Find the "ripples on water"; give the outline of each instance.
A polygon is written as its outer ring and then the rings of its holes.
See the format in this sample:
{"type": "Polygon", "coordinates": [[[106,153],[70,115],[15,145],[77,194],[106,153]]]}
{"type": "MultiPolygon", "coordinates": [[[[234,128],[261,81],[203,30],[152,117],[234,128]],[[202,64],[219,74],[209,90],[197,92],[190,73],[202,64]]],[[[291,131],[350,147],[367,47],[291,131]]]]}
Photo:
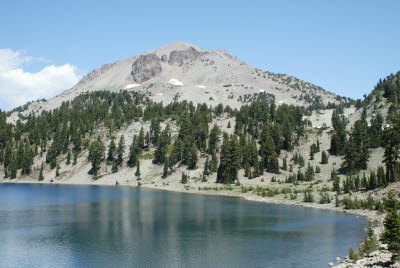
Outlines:
{"type": "Polygon", "coordinates": [[[0,267],[26,266],[67,267],[326,267],[328,262],[337,256],[346,256],[348,247],[356,247],[362,240],[368,223],[366,219],[340,213],[309,208],[273,205],[247,201],[237,198],[189,194],[125,187],[53,185],[3,184],[0,188],[0,267]]]}

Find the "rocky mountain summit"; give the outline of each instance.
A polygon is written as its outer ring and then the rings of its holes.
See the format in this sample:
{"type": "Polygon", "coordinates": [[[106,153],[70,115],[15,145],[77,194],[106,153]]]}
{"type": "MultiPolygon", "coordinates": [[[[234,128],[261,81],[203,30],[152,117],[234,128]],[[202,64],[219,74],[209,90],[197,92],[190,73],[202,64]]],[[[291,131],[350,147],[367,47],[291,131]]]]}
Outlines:
{"type": "MultiPolygon", "coordinates": [[[[304,105],[319,103],[337,102],[340,98],[334,94],[328,92],[319,87],[288,75],[263,71],[245,63],[224,50],[204,50],[192,44],[180,42],[175,42],[166,46],[115,62],[94,70],[81,79],[76,85],[55,98],[45,101],[39,101],[32,103],[23,109],[22,115],[27,115],[32,112],[38,113],[42,110],[51,110],[60,106],[62,102],[72,99],[84,92],[102,90],[117,91],[121,90],[138,91],[145,93],[154,101],[168,103],[175,100],[185,100],[212,105],[223,103],[236,108],[250,101],[257,95],[262,93],[274,98],[277,104],[282,103],[304,105]]],[[[16,111],[9,120],[14,121],[18,119],[18,114],[16,111]]]]}

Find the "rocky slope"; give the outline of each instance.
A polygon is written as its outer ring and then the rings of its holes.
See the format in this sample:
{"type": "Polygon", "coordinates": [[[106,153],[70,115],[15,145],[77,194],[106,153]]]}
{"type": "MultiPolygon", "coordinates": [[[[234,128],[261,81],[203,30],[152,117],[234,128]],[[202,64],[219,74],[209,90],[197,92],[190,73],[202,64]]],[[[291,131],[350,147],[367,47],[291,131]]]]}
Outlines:
{"type": "MultiPolygon", "coordinates": [[[[328,92],[319,87],[288,75],[272,73],[260,70],[246,63],[231,55],[226,50],[204,50],[192,44],[176,42],[166,46],[115,62],[94,70],[81,79],[76,85],[55,98],[45,101],[32,102],[21,114],[26,115],[32,112],[38,113],[42,110],[51,110],[60,106],[62,102],[70,100],[82,93],[88,91],[105,90],[117,91],[126,89],[146,92],[154,100],[166,103],[176,100],[187,100],[196,103],[207,103],[212,106],[221,103],[227,104],[233,107],[238,107],[249,101],[251,95],[263,92],[273,94],[277,104],[284,103],[302,105],[308,105],[317,101],[323,103],[336,102],[340,99],[334,94],[328,92]]],[[[9,118],[9,122],[15,122],[18,118],[18,112],[14,112],[9,118]]]]}

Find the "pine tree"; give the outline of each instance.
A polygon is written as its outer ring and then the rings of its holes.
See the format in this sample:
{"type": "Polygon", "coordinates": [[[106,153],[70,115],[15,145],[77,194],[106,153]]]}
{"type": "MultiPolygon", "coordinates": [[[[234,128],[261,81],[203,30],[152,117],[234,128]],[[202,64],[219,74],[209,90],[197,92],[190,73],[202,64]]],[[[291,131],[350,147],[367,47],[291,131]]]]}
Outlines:
{"type": "Polygon", "coordinates": [[[308,166],[305,173],[305,179],[306,181],[310,181],[314,180],[315,173],[313,168],[310,164],[309,162],[308,165],[308,166]]]}
{"type": "Polygon", "coordinates": [[[71,154],[69,149],[68,151],[66,161],[66,165],[69,165],[70,164],[71,154]]]}
{"type": "Polygon", "coordinates": [[[110,144],[109,144],[107,160],[109,163],[113,163],[113,162],[115,159],[116,145],[114,139],[115,141],[115,137],[112,137],[111,140],[110,144]]]}
{"type": "Polygon", "coordinates": [[[183,184],[185,184],[189,181],[188,180],[187,174],[186,174],[183,172],[182,171],[181,182],[183,184]]]}
{"type": "Polygon", "coordinates": [[[241,167],[240,160],[241,159],[240,154],[239,145],[235,135],[230,138],[227,134],[224,134],[224,139],[223,143],[221,147],[220,164],[217,171],[217,182],[222,183],[229,184],[233,183],[237,180],[238,176],[238,171],[241,167]]]}
{"type": "Polygon", "coordinates": [[[223,138],[223,142],[221,148],[219,166],[217,172],[217,182],[220,183],[225,183],[225,179],[227,178],[229,155],[228,157],[229,151],[229,138],[227,134],[225,133],[224,132],[223,138]]]}
{"type": "Polygon", "coordinates": [[[195,169],[197,164],[198,158],[197,153],[197,149],[195,145],[193,143],[190,149],[188,157],[186,162],[189,169],[195,169]]]}
{"type": "Polygon", "coordinates": [[[88,160],[91,161],[92,165],[92,172],[95,178],[96,177],[97,177],[101,162],[104,160],[104,154],[105,148],[103,143],[99,137],[96,141],[92,142],[89,149],[89,155],[88,160]]]}
{"type": "Polygon", "coordinates": [[[60,166],[58,165],[57,164],[56,169],[55,177],[58,177],[60,174],[60,166]]]}
{"type": "Polygon", "coordinates": [[[17,168],[16,159],[14,156],[12,162],[10,165],[10,179],[15,179],[17,174],[17,168]]]}
{"type": "Polygon", "coordinates": [[[218,166],[218,159],[215,153],[215,151],[212,155],[211,165],[211,169],[210,169],[212,173],[217,172],[218,166]]]}
{"type": "Polygon", "coordinates": [[[367,124],[365,119],[356,121],[351,133],[350,134],[349,140],[346,145],[344,161],[343,166],[346,167],[347,174],[352,174],[358,172],[358,171],[367,169],[370,153],[368,147],[367,124]]]}
{"type": "Polygon", "coordinates": [[[149,151],[151,144],[150,134],[148,131],[145,136],[145,141],[146,145],[145,148],[146,151],[149,151]]]}
{"type": "Polygon", "coordinates": [[[168,170],[169,162],[168,164],[168,159],[166,156],[164,163],[163,173],[162,178],[165,179],[168,175],[168,170]]]}
{"type": "Polygon", "coordinates": [[[210,174],[209,161],[209,157],[207,156],[205,163],[203,172],[203,176],[208,176],[210,174]]]}
{"type": "Polygon", "coordinates": [[[328,162],[328,156],[326,152],[327,151],[322,151],[321,156],[321,164],[327,164],[328,162]]]}
{"type": "Polygon", "coordinates": [[[299,163],[300,167],[304,167],[305,165],[305,161],[303,156],[299,155],[298,158],[299,156],[299,163]]]}
{"type": "Polygon", "coordinates": [[[112,166],[112,173],[117,173],[118,171],[118,161],[116,160],[114,160],[112,166]]]}
{"type": "Polygon", "coordinates": [[[150,138],[152,142],[154,145],[157,144],[158,140],[161,130],[160,126],[160,122],[158,118],[155,118],[151,120],[150,133],[150,138]]]}
{"type": "Polygon", "coordinates": [[[136,135],[134,135],[132,141],[131,145],[129,147],[129,154],[127,164],[128,167],[134,167],[136,164],[137,163],[139,146],[137,143],[137,139],[136,135]]]}
{"type": "Polygon", "coordinates": [[[400,216],[398,212],[399,207],[395,199],[391,193],[386,206],[387,214],[384,223],[385,228],[382,237],[384,242],[388,244],[388,249],[397,255],[400,251],[400,216]]]}
{"type": "Polygon", "coordinates": [[[140,154],[145,146],[144,144],[145,142],[145,138],[144,131],[143,127],[142,127],[139,133],[137,145],[138,150],[139,148],[138,153],[140,154]]]}
{"type": "Polygon", "coordinates": [[[268,172],[278,174],[280,173],[279,168],[278,156],[277,155],[274,151],[273,154],[269,156],[268,166],[267,168],[268,172]]]}
{"type": "Polygon", "coordinates": [[[315,149],[315,145],[313,143],[310,147],[310,160],[314,160],[315,149]]]}
{"type": "Polygon", "coordinates": [[[140,177],[140,163],[139,159],[137,160],[136,169],[135,176],[140,177]]]}
{"type": "Polygon", "coordinates": [[[340,177],[338,176],[337,175],[335,171],[333,169],[331,173],[331,178],[333,182],[333,190],[337,192],[339,195],[341,191],[340,186],[340,177]]]}
{"type": "Polygon", "coordinates": [[[183,145],[183,143],[181,139],[179,138],[178,137],[174,144],[170,157],[170,164],[171,166],[174,165],[179,162],[182,161],[183,145]]]}
{"type": "Polygon", "coordinates": [[[11,142],[8,142],[6,147],[5,152],[3,165],[5,170],[6,170],[12,161],[12,149],[10,143],[11,142]]]}
{"type": "Polygon", "coordinates": [[[377,148],[381,146],[382,145],[382,141],[383,131],[382,132],[384,119],[383,117],[379,112],[376,117],[372,119],[371,120],[371,126],[368,130],[369,140],[370,147],[375,148],[377,148]]]}
{"type": "Polygon", "coordinates": [[[334,133],[331,138],[331,146],[330,150],[331,154],[338,155],[343,155],[347,137],[346,136],[346,126],[347,124],[345,118],[339,116],[336,110],[335,110],[332,115],[331,122],[332,120],[332,125],[334,129],[334,133]]]}
{"type": "Polygon", "coordinates": [[[283,160],[282,170],[287,171],[287,155],[283,160]]]}
{"type": "MultiPolygon", "coordinates": [[[[268,169],[269,163],[270,163],[269,158],[271,157],[275,157],[274,154],[276,154],[275,149],[275,144],[273,139],[269,133],[268,128],[265,128],[264,126],[262,137],[262,142],[260,150],[261,152],[262,157],[264,161],[264,168],[268,169]]],[[[273,162],[272,160],[271,164],[273,162]]]]}
{"type": "Polygon", "coordinates": [[[286,120],[284,124],[283,133],[283,149],[288,150],[286,151],[291,151],[293,148],[292,128],[288,120],[286,120]]]}
{"type": "Polygon", "coordinates": [[[123,155],[125,152],[125,143],[124,136],[123,134],[120,138],[118,145],[117,152],[117,164],[118,166],[122,165],[123,161],[123,155]]]}
{"type": "MultiPolygon", "coordinates": [[[[258,159],[254,161],[254,170],[252,174],[252,177],[255,178],[259,176],[261,172],[260,171],[260,167],[258,159]]],[[[262,169],[263,171],[263,168],[262,169]]]]}
{"type": "Polygon", "coordinates": [[[73,161],[73,165],[76,165],[77,164],[78,152],[79,151],[74,150],[73,153],[73,158],[74,156],[73,161]]]}
{"type": "Polygon", "coordinates": [[[384,161],[386,165],[386,169],[391,182],[397,181],[399,165],[400,153],[400,113],[396,112],[390,112],[387,117],[387,122],[389,126],[385,128],[383,135],[383,139],[382,141],[384,149],[384,161]]]}
{"type": "Polygon", "coordinates": [[[169,134],[169,125],[162,131],[161,135],[158,136],[157,141],[155,153],[155,159],[156,163],[164,163],[166,156],[167,152],[167,148],[170,143],[169,134]]]}
{"type": "Polygon", "coordinates": [[[219,136],[221,133],[221,132],[218,126],[215,124],[211,131],[209,136],[208,147],[208,153],[211,154],[212,154],[217,151],[219,140],[219,136]]]}
{"type": "Polygon", "coordinates": [[[250,164],[247,162],[245,165],[245,170],[244,177],[249,177],[250,168],[250,164]]]}
{"type": "Polygon", "coordinates": [[[43,171],[43,163],[42,163],[39,174],[39,179],[37,180],[42,181],[44,180],[43,171]]]}

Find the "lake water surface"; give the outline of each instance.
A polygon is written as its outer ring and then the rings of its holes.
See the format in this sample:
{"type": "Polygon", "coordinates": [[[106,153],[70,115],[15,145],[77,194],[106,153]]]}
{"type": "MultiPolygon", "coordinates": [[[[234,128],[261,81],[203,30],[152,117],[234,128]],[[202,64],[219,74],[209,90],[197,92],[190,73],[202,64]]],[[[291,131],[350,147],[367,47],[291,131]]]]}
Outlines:
{"type": "Polygon", "coordinates": [[[336,257],[347,255],[348,247],[356,247],[364,238],[364,229],[369,224],[365,218],[330,211],[299,207],[259,203],[247,201],[237,198],[179,193],[128,187],[53,185],[19,184],[0,184],[0,267],[24,267],[29,266],[52,267],[324,267],[336,257]]]}

